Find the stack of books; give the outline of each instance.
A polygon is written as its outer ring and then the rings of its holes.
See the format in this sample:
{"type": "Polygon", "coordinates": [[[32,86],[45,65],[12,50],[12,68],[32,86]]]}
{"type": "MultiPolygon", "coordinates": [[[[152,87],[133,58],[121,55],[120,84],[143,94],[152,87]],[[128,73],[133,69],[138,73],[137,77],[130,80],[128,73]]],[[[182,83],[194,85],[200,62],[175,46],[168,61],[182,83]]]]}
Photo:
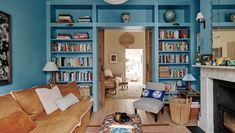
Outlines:
{"type": "Polygon", "coordinates": [[[92,21],[92,20],[90,16],[81,16],[78,18],[78,22],[87,22],[91,23],[92,21]]]}
{"type": "Polygon", "coordinates": [[[160,68],[159,77],[162,78],[169,78],[170,76],[170,71],[169,67],[165,66],[161,66],[160,68]]]}
{"type": "Polygon", "coordinates": [[[57,33],[56,39],[72,39],[70,34],[65,34],[59,33],[58,35],[57,33]]]}
{"type": "Polygon", "coordinates": [[[73,23],[73,19],[71,15],[69,14],[60,14],[57,19],[57,22],[60,23],[73,23]]]}
{"type": "Polygon", "coordinates": [[[86,32],[81,32],[77,33],[74,33],[74,34],[73,38],[76,39],[89,39],[89,34],[86,32]]]}

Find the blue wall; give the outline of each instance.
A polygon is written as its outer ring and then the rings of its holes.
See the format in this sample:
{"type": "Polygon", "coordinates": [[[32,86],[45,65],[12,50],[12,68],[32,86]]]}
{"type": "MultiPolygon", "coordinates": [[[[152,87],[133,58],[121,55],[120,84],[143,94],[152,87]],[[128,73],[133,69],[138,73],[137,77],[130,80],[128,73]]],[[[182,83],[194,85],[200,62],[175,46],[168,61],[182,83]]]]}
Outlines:
{"type": "Polygon", "coordinates": [[[205,18],[206,24],[206,28],[204,29],[202,24],[201,23],[200,30],[200,36],[201,44],[201,48],[200,50],[201,54],[211,54],[212,48],[212,22],[211,18],[212,14],[212,4],[211,0],[200,0],[200,10],[203,14],[205,18]]]}
{"type": "Polygon", "coordinates": [[[9,91],[18,89],[22,89],[36,85],[46,83],[46,74],[42,72],[42,68],[46,61],[46,1],[44,0],[1,0],[0,10],[7,13],[11,15],[11,46],[12,56],[11,60],[12,66],[12,83],[7,85],[0,85],[0,94],[8,93],[9,91]]]}

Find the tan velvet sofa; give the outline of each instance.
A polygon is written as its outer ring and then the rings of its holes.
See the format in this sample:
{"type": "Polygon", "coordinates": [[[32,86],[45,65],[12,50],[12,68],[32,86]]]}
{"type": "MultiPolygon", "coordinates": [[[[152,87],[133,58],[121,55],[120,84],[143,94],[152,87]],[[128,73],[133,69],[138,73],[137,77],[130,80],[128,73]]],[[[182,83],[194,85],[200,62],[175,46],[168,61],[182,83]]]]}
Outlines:
{"type": "MultiPolygon", "coordinates": [[[[24,112],[31,121],[37,125],[29,132],[32,133],[68,133],[70,132],[83,133],[89,123],[92,106],[92,102],[90,98],[85,98],[81,97],[80,93],[75,84],[61,84],[63,85],[58,85],[63,96],[64,96],[71,92],[77,96],[80,101],[67,109],[68,110],[62,111],[58,110],[49,115],[46,114],[42,105],[35,91],[36,88],[51,88],[50,85],[43,85],[17,91],[11,92],[11,94],[3,95],[5,96],[0,96],[0,124],[2,119],[6,119],[9,115],[16,111],[20,111],[24,112]]],[[[13,122],[16,121],[23,121],[21,120],[16,120],[19,118],[14,118],[13,122]]],[[[10,124],[8,128],[13,128],[10,124]]],[[[0,128],[0,132],[2,132],[1,130],[0,128]]]]}

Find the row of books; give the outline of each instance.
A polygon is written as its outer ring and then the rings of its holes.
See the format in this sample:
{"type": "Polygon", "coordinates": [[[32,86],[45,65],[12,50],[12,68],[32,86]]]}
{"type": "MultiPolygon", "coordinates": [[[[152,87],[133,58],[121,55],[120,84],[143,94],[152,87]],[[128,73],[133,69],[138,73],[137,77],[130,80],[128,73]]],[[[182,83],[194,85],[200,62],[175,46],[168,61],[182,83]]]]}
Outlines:
{"type": "Polygon", "coordinates": [[[172,30],[164,29],[165,30],[161,29],[159,32],[159,38],[162,39],[174,39],[185,38],[189,38],[189,31],[186,29],[176,29],[172,30]]]}
{"type": "Polygon", "coordinates": [[[159,77],[162,78],[183,78],[188,72],[188,68],[181,68],[183,69],[176,68],[172,69],[174,68],[170,68],[167,66],[161,66],[159,70],[160,70],[159,73],[159,77]]]}
{"type": "Polygon", "coordinates": [[[92,66],[92,59],[93,61],[92,57],[76,57],[78,58],[73,57],[69,58],[71,57],[54,57],[53,56],[52,61],[55,62],[58,67],[77,67],[88,66],[92,66]]]}
{"type": "Polygon", "coordinates": [[[189,49],[189,44],[187,42],[183,41],[184,42],[160,42],[159,45],[159,51],[188,51],[189,49]]]}
{"type": "Polygon", "coordinates": [[[165,55],[160,55],[159,58],[159,63],[189,63],[189,56],[185,54],[163,54],[165,55]]]}
{"type": "Polygon", "coordinates": [[[92,72],[90,71],[85,72],[77,71],[70,72],[64,71],[60,71],[62,72],[57,72],[56,75],[56,81],[70,82],[71,81],[92,81],[92,72]]]}
{"type": "Polygon", "coordinates": [[[65,40],[76,39],[89,39],[89,33],[85,32],[75,32],[73,35],[65,33],[59,33],[56,35],[56,39],[62,39],[60,40],[67,39],[65,40]]]}
{"type": "MultiPolygon", "coordinates": [[[[57,22],[60,23],[73,23],[74,22],[73,17],[72,15],[68,14],[59,14],[58,19],[57,17],[57,22]]],[[[76,21],[79,22],[92,22],[92,20],[90,16],[79,16],[78,20],[76,21]]]]}
{"type": "Polygon", "coordinates": [[[52,43],[52,51],[61,52],[85,52],[92,51],[92,44],[87,44],[79,43],[81,44],[66,43],[59,43],[55,42],[57,43],[52,43]]]}

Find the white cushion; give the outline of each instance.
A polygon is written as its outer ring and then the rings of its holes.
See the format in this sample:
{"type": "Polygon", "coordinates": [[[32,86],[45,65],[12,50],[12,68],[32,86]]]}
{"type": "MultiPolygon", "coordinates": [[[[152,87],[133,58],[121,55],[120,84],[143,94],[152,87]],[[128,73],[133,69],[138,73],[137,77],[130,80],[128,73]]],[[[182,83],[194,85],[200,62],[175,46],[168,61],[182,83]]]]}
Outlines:
{"type": "Polygon", "coordinates": [[[133,104],[135,109],[145,110],[145,111],[154,113],[158,113],[164,106],[164,102],[156,99],[150,98],[140,98],[140,99],[136,101],[135,100],[133,104]]]}
{"type": "Polygon", "coordinates": [[[69,94],[62,98],[57,100],[56,103],[60,110],[63,111],[67,109],[69,107],[77,103],[78,101],[79,103],[79,101],[76,96],[72,93],[69,93],[69,94]]]}
{"type": "Polygon", "coordinates": [[[104,72],[106,78],[107,77],[113,77],[112,71],[111,70],[107,68],[104,72]]]}
{"type": "Polygon", "coordinates": [[[51,89],[43,88],[39,88],[35,89],[36,92],[39,97],[40,100],[42,104],[45,111],[48,115],[57,110],[58,110],[58,108],[55,102],[58,99],[63,98],[63,97],[58,87],[56,86],[55,86],[51,89]]]}

